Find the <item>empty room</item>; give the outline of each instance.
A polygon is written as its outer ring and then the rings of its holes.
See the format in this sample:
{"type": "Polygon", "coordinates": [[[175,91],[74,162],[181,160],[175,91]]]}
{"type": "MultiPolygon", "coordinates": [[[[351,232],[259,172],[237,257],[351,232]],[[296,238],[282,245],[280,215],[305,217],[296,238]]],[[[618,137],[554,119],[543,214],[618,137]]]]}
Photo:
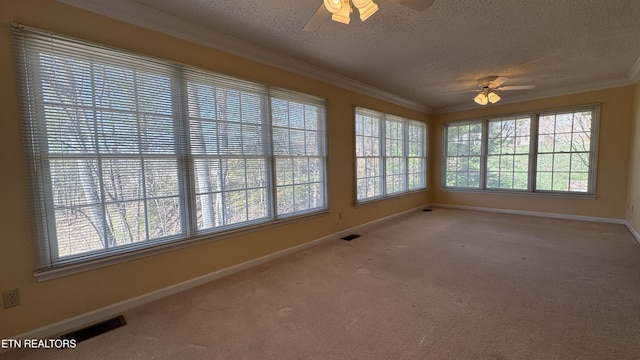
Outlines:
{"type": "Polygon", "coordinates": [[[0,159],[0,293],[0,360],[9,359],[533,359],[639,359],[640,351],[640,1],[411,0],[0,0],[0,159]]]}

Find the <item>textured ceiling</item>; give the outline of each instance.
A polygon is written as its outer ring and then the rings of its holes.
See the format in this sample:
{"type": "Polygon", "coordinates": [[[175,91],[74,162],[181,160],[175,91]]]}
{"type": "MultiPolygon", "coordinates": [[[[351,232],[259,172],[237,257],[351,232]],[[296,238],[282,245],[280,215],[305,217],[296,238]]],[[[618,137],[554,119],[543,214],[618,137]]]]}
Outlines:
{"type": "Polygon", "coordinates": [[[490,75],[501,75],[510,79],[506,85],[535,84],[536,89],[502,92],[503,103],[628,84],[639,79],[636,62],[640,56],[640,0],[437,0],[425,11],[419,12],[389,0],[376,0],[380,10],[363,23],[354,11],[350,25],[328,21],[313,33],[302,30],[323,0],[82,0],[60,0],[68,3],[172,34],[186,34],[185,24],[190,24],[190,40],[199,38],[194,29],[207,30],[200,33],[203,38],[222,33],[227,44],[239,38],[244,50],[254,47],[289,57],[297,61],[341,76],[342,82],[347,78],[394,95],[417,107],[437,112],[476,106],[471,100],[473,93],[451,94],[445,92],[476,88],[476,79],[490,75]]]}

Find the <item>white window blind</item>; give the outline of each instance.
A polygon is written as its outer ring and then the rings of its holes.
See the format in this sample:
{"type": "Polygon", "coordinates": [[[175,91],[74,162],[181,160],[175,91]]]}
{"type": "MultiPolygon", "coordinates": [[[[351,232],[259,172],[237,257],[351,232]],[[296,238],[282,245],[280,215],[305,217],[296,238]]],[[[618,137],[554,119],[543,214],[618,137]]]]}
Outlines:
{"type": "Polygon", "coordinates": [[[199,71],[188,71],[186,77],[189,119],[190,147],[195,176],[194,183],[197,223],[197,230],[218,229],[239,224],[267,220],[271,218],[269,194],[270,161],[268,96],[266,87],[199,71]]]}
{"type": "Polygon", "coordinates": [[[267,222],[326,209],[325,151],[326,101],[314,97],[223,76],[218,74],[21,26],[13,25],[24,115],[24,132],[34,197],[34,215],[41,255],[38,272],[47,272],[53,269],[193,238],[206,234],[267,222]]]}
{"type": "Polygon", "coordinates": [[[273,89],[270,96],[271,100],[273,155],[275,162],[276,209],[278,216],[286,216],[291,214],[308,212],[325,207],[326,202],[325,169],[326,148],[325,143],[326,132],[325,128],[326,108],[322,100],[313,101],[309,97],[283,90],[273,89]]]}
{"type": "Polygon", "coordinates": [[[356,170],[356,192],[357,201],[364,201],[426,188],[426,124],[358,107],[355,112],[356,170]]]}
{"type": "Polygon", "coordinates": [[[381,127],[383,122],[382,114],[373,112],[362,108],[356,108],[356,176],[357,200],[380,198],[383,194],[383,158],[382,145],[383,143],[381,127]]]}
{"type": "Polygon", "coordinates": [[[390,116],[386,116],[385,127],[385,178],[386,192],[389,194],[404,192],[407,188],[407,172],[406,145],[405,129],[406,121],[400,118],[390,116]]]}

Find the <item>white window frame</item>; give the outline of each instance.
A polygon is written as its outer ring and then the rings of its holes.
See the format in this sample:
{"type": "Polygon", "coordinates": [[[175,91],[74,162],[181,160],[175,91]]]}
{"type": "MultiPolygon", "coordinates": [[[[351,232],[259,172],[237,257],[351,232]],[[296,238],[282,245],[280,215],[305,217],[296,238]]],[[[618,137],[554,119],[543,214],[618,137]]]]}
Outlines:
{"type": "Polygon", "coordinates": [[[531,141],[532,121],[530,115],[521,115],[519,116],[510,116],[488,119],[487,124],[487,147],[486,176],[485,180],[487,189],[496,190],[508,190],[512,191],[527,190],[530,188],[530,182],[529,175],[531,171],[531,141]],[[500,143],[500,149],[493,150],[491,145],[494,140],[500,143]],[[500,130],[497,136],[492,128],[494,124],[499,124],[500,130]],[[495,181],[490,181],[490,176],[497,176],[497,185],[495,181]],[[522,181],[524,176],[524,186],[517,187],[516,184],[522,181]],[[505,128],[508,128],[509,134],[503,134],[505,128]],[[511,185],[506,187],[505,182],[511,185]],[[509,123],[509,127],[504,125],[509,123]]]}
{"type": "MultiPolygon", "coordinates": [[[[38,280],[46,280],[228,236],[301,217],[328,212],[326,169],[326,99],[237,79],[209,71],[104,46],[12,23],[17,59],[26,150],[33,193],[33,217],[40,256],[36,270],[38,280]],[[74,61],[109,66],[142,75],[163,74],[164,88],[143,98],[133,89],[123,96],[118,92],[138,86],[129,79],[113,85],[109,93],[88,103],[66,108],[93,113],[111,111],[104,118],[116,129],[109,142],[129,144],[122,151],[102,152],[96,150],[75,154],[51,136],[58,133],[76,143],[78,136],[66,135],[75,128],[63,122],[68,116],[61,112],[43,111],[48,104],[40,72],[41,57],[56,53],[65,69],[74,61]],[[94,158],[97,164],[119,161],[131,165],[111,174],[126,175],[130,181],[122,189],[122,194],[134,192],[128,197],[116,196],[112,202],[105,201],[109,179],[97,174],[90,186],[100,198],[94,205],[104,210],[110,204],[123,205],[134,203],[147,220],[131,215],[127,220],[141,224],[140,232],[145,235],[130,243],[76,250],[69,254],[59,252],[57,231],[63,228],[56,221],[56,210],[61,208],[52,180],[62,179],[60,190],[82,192],[69,182],[80,177],[72,165],[75,158],[82,163],[94,158]],[[223,110],[194,111],[189,85],[198,83],[210,89],[217,86],[238,94],[249,94],[229,103],[228,107],[242,109],[242,100],[250,101],[245,110],[230,110],[226,119],[214,117],[223,110]],[[149,236],[149,208],[153,201],[161,204],[168,200],[173,202],[173,214],[178,214],[172,232],[153,238],[149,236]],[[241,200],[232,203],[235,218],[229,218],[229,212],[205,225],[197,197],[204,193],[223,200],[239,194],[241,200]],[[234,163],[235,177],[216,181],[227,185],[204,191],[203,183],[214,181],[211,172],[195,165],[204,159],[214,164],[234,163]],[[277,208],[279,189],[290,184],[280,184],[277,174],[291,173],[295,207],[284,210],[277,208]],[[292,108],[303,108],[303,113],[293,111],[287,115],[291,123],[275,124],[275,112],[271,105],[277,101],[285,102],[292,108]],[[165,166],[153,181],[164,184],[157,194],[149,187],[147,162],[165,166]],[[96,100],[123,101],[132,111],[119,110],[116,105],[96,106],[96,100]],[[226,150],[220,150],[223,142],[213,129],[221,123],[229,127],[225,141],[226,150]],[[278,169],[278,160],[284,158],[291,159],[299,165],[294,169],[278,169]],[[196,139],[191,131],[198,126],[207,138],[205,142],[196,139]],[[67,173],[52,167],[58,158],[69,168],[67,173]],[[257,204],[262,208],[250,216],[249,209],[257,204]],[[150,102],[159,114],[143,107],[150,102]],[[163,125],[167,126],[148,132],[142,130],[163,125]],[[277,130],[289,134],[276,138],[277,130]],[[59,124],[58,129],[50,130],[52,124],[59,124]],[[208,122],[208,126],[193,125],[208,122]],[[171,193],[162,190],[173,189],[171,193]]],[[[69,67],[68,74],[53,80],[82,85],[82,89],[94,89],[94,76],[77,83],[77,71],[69,67]]],[[[89,133],[97,145],[105,135],[93,119],[89,133]]],[[[213,212],[226,209],[224,200],[220,202],[213,212]]],[[[71,99],[80,97],[77,93],[69,92],[71,99]]],[[[74,198],[83,199],[87,195],[83,192],[74,198]]],[[[72,223],[68,231],[77,230],[72,223]]]]}
{"type": "Polygon", "coordinates": [[[354,119],[355,127],[355,202],[358,204],[427,189],[427,125],[421,122],[383,113],[356,106],[354,119]],[[416,135],[415,129],[421,141],[410,141],[410,135],[416,135]],[[414,133],[410,133],[410,128],[414,128],[414,133]]]}
{"type": "Polygon", "coordinates": [[[481,120],[458,122],[445,124],[444,132],[443,183],[445,187],[456,188],[481,189],[483,185],[482,169],[483,143],[485,137],[484,130],[484,126],[481,120]],[[456,129],[455,135],[449,130],[454,127],[458,128],[465,127],[470,131],[481,127],[480,132],[475,131],[462,138],[459,134],[460,130],[456,129]],[[447,186],[449,172],[446,170],[454,168],[461,170],[455,170],[455,185],[451,186],[447,186]],[[455,138],[457,140],[451,144],[448,140],[455,138]],[[469,187],[469,183],[476,184],[469,187]],[[474,134],[473,139],[470,134],[474,134]],[[480,138],[477,137],[479,132],[480,138]],[[463,186],[459,184],[467,184],[463,186]]]}
{"type": "Polygon", "coordinates": [[[597,152],[599,120],[598,119],[599,113],[596,109],[582,108],[569,110],[548,111],[538,114],[538,123],[537,134],[538,140],[536,144],[536,157],[537,175],[535,179],[535,191],[540,192],[583,193],[595,195],[595,181],[597,162],[597,152]],[[584,113],[591,112],[591,122],[589,132],[589,149],[578,150],[574,147],[576,143],[580,143],[579,135],[585,132],[584,128],[578,129],[576,125],[580,120],[576,118],[576,114],[584,113]],[[558,142],[554,140],[554,148],[550,151],[541,148],[540,141],[545,135],[556,138],[564,136],[571,136],[569,151],[558,149],[558,142]],[[552,176],[552,185],[550,189],[546,188],[542,189],[540,185],[543,171],[540,170],[543,156],[549,156],[553,157],[553,169],[549,172],[552,176]],[[542,117],[554,117],[556,124],[556,129],[551,133],[545,134],[541,131],[542,125],[542,117]],[[563,116],[571,114],[571,130],[567,131],[557,131],[558,123],[563,116]],[[558,157],[564,157],[569,159],[568,166],[564,169],[555,170],[560,161],[556,161],[558,157]],[[575,184],[584,182],[577,179],[577,174],[582,174],[588,176],[587,186],[582,186],[575,184]],[[584,157],[588,159],[589,163],[588,169],[580,171],[575,169],[583,166],[576,159],[584,161],[584,157]],[[562,183],[566,183],[569,191],[559,191],[554,189],[559,182],[562,188],[562,183]],[[568,176],[565,182],[561,175],[568,176]],[[572,188],[583,189],[585,191],[577,190],[572,190],[572,188]],[[556,177],[562,178],[556,182],[556,177]]]}
{"type": "MultiPolygon", "coordinates": [[[[600,108],[599,103],[581,106],[521,114],[507,115],[482,119],[446,122],[443,127],[442,188],[449,191],[470,191],[504,193],[533,194],[540,195],[594,198],[596,193],[597,156],[600,108]],[[480,162],[480,180],[479,185],[474,187],[464,186],[452,186],[447,182],[449,153],[448,128],[470,123],[480,124],[482,128],[480,162]],[[568,114],[586,113],[591,113],[588,151],[539,151],[539,130],[541,117],[568,114]],[[544,172],[539,167],[539,158],[543,155],[552,155],[559,154],[571,157],[576,152],[585,155],[589,159],[588,170],[570,172],[571,168],[561,171],[570,174],[580,174],[588,178],[586,186],[581,185],[579,190],[572,190],[569,184],[569,190],[540,189],[537,185],[539,174],[544,172]],[[520,134],[520,138],[529,137],[528,151],[516,153],[506,152],[488,154],[489,132],[489,123],[514,119],[530,119],[530,130],[528,136],[520,134]],[[528,156],[527,187],[518,189],[493,187],[487,185],[489,161],[490,155],[503,156],[528,156]]],[[[570,137],[583,131],[573,131],[561,133],[570,137]]]]}

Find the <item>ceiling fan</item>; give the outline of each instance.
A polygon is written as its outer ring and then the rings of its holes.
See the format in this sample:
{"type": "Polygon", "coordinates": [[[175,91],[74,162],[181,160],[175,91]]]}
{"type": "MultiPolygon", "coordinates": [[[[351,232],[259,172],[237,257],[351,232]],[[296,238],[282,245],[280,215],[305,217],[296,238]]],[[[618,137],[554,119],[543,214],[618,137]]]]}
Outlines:
{"type": "Polygon", "coordinates": [[[476,92],[480,93],[472,100],[481,105],[486,105],[489,103],[497,103],[501,98],[495,91],[518,90],[526,90],[535,88],[537,85],[516,85],[506,86],[504,85],[509,79],[505,77],[493,75],[477,79],[477,83],[480,89],[464,90],[460,91],[446,92],[450,94],[455,93],[476,92]]]}
{"type": "MultiPolygon", "coordinates": [[[[323,4],[317,10],[302,30],[307,32],[311,32],[316,30],[330,18],[335,21],[347,24],[350,22],[350,15],[352,11],[352,5],[357,8],[360,14],[360,18],[363,22],[377,11],[378,7],[373,0],[324,0],[323,4]]],[[[436,0],[389,0],[408,7],[418,11],[422,11],[428,8],[436,0]]]]}

